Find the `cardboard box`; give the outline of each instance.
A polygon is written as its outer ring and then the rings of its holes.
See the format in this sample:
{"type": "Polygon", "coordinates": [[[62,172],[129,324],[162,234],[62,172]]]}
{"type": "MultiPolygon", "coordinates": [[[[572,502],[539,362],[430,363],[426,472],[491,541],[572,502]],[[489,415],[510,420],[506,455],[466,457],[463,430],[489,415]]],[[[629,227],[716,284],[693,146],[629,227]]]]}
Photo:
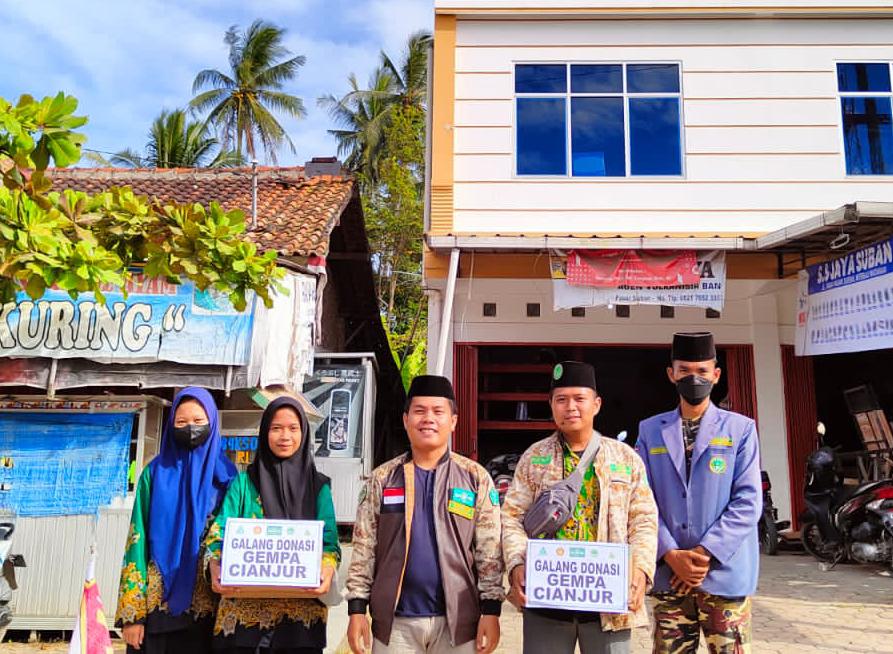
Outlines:
{"type": "Polygon", "coordinates": [[[225,524],[221,561],[221,585],[225,590],[220,594],[224,597],[253,598],[311,598],[318,597],[307,590],[319,587],[321,573],[323,521],[312,521],[229,518],[225,524]]]}

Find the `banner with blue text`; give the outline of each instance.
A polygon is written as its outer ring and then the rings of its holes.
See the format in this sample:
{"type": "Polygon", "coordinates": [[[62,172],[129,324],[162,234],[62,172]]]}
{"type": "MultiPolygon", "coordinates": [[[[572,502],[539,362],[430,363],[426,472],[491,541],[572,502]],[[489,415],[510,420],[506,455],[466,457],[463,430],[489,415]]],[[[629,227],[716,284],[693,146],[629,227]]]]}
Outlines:
{"type": "Polygon", "coordinates": [[[799,285],[795,349],[797,355],[816,355],[893,348],[893,238],[864,247],[833,260],[810,266],[799,273],[799,285]]]}

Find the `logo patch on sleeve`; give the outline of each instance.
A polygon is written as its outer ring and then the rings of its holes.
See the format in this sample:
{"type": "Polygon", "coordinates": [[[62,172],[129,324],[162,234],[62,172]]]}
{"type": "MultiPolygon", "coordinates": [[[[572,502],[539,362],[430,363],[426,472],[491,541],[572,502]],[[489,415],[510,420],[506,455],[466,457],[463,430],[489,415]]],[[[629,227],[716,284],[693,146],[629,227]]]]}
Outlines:
{"type": "Polygon", "coordinates": [[[454,488],[450,490],[450,498],[448,504],[448,511],[457,515],[470,519],[474,517],[476,494],[470,490],[459,488],[454,488]]]}
{"type": "Polygon", "coordinates": [[[489,492],[489,497],[490,501],[493,506],[499,506],[499,495],[497,489],[491,489],[489,492]]]}

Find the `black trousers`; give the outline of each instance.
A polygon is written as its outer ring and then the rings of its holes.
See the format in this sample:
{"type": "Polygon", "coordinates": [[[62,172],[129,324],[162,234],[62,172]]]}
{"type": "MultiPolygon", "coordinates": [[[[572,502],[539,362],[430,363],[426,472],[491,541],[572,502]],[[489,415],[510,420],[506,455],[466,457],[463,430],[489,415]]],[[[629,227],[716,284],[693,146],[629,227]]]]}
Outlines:
{"type": "Polygon", "coordinates": [[[190,620],[187,627],[173,631],[151,633],[148,628],[144,634],[142,647],[137,650],[128,645],[126,649],[127,654],[211,654],[212,630],[213,622],[209,620],[195,621],[190,620]]]}

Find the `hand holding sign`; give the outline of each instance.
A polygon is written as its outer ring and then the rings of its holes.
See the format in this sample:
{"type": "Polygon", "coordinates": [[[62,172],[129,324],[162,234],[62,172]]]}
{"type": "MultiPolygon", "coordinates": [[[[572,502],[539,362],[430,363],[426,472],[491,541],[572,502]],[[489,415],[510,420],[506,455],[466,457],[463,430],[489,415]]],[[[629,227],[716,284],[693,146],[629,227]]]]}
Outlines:
{"type": "Polygon", "coordinates": [[[633,580],[630,586],[629,601],[628,605],[631,612],[638,611],[644,603],[644,599],[647,581],[645,573],[637,568],[633,574],[633,580]]]}
{"type": "Polygon", "coordinates": [[[213,591],[218,594],[223,593],[223,588],[220,583],[221,569],[220,561],[216,559],[211,559],[209,566],[209,571],[211,579],[211,587],[213,591]]]}
{"type": "Polygon", "coordinates": [[[523,563],[512,569],[510,582],[511,586],[508,596],[509,601],[518,609],[523,609],[526,605],[525,585],[526,573],[526,567],[523,563]]]}
{"type": "Polygon", "coordinates": [[[308,589],[308,592],[315,596],[322,597],[329,591],[334,576],[335,570],[331,565],[323,565],[321,571],[320,585],[317,587],[312,589],[308,589]]]}

